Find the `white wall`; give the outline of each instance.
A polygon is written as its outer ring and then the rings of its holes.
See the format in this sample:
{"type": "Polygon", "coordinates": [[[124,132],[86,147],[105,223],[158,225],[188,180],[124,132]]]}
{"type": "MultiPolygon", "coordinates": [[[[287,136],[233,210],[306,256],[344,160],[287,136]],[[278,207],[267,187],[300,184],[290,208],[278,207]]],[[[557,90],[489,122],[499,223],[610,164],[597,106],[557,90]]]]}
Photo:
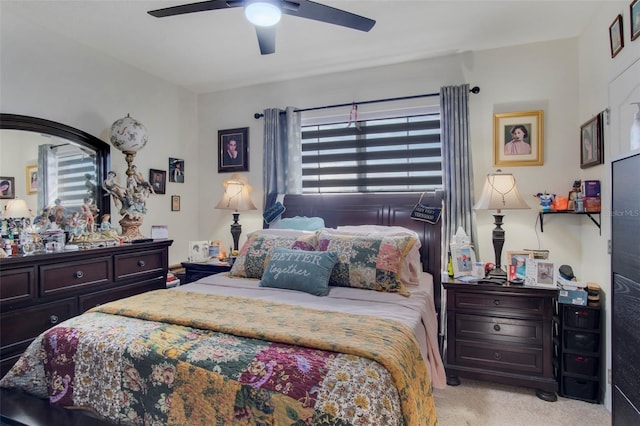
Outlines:
{"type": "MultiPolygon", "coordinates": [[[[579,84],[579,100],[577,107],[580,124],[585,122],[599,112],[608,109],[610,112],[609,121],[604,124],[605,165],[582,170],[581,179],[601,179],[602,205],[602,236],[583,231],[581,268],[585,277],[592,281],[600,284],[603,289],[605,298],[606,320],[604,327],[606,335],[605,367],[603,372],[605,379],[611,367],[611,337],[610,333],[611,303],[611,280],[610,257],[608,251],[608,242],[611,237],[610,209],[611,205],[610,170],[611,160],[629,150],[629,130],[635,109],[628,103],[633,100],[640,101],[640,39],[631,42],[629,30],[630,25],[629,8],[627,4],[614,3],[603,5],[601,12],[596,14],[593,20],[583,33],[578,46],[579,58],[578,78],[579,84]],[[625,46],[615,57],[611,59],[607,29],[619,13],[623,16],[624,42],[625,46]]],[[[607,384],[605,390],[605,405],[611,410],[611,385],[607,384]]]]}
{"type": "MultiPolygon", "coordinates": [[[[197,108],[196,95],[108,57],[102,56],[87,48],[3,11],[0,23],[0,110],[4,113],[21,114],[45,118],[77,128],[108,142],[108,134],[111,123],[129,113],[146,126],[149,136],[148,145],[139,152],[134,162],[145,174],[149,168],[168,170],[168,157],[184,158],[186,166],[185,184],[167,183],[167,195],[152,195],[147,202],[148,212],[141,230],[143,234],[149,235],[151,225],[167,224],[174,243],[170,250],[170,265],[187,259],[187,241],[199,237],[197,210],[194,206],[200,204],[198,173],[197,108]],[[170,194],[181,195],[182,208],[181,212],[170,212],[170,194]]],[[[122,177],[126,169],[123,153],[112,147],[111,168],[122,177]]],[[[17,181],[25,178],[24,163],[19,165],[15,175],[17,181]]],[[[121,217],[112,204],[112,222],[115,226],[121,217]]]]}

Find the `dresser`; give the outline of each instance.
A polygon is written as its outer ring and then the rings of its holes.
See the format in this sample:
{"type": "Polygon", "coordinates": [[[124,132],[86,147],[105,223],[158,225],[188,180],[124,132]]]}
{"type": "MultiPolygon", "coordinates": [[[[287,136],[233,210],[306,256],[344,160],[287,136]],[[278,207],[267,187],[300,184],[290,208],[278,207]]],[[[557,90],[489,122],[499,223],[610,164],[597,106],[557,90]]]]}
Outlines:
{"type": "Polygon", "coordinates": [[[448,385],[458,385],[462,377],[533,388],[539,398],[548,401],[555,401],[558,388],[553,372],[552,353],[553,342],[552,333],[553,305],[556,290],[521,286],[506,286],[457,282],[453,279],[442,283],[446,291],[447,334],[446,338],[445,365],[448,385]]]}
{"type": "Polygon", "coordinates": [[[8,371],[35,337],[48,328],[98,305],[144,292],[165,287],[168,268],[168,247],[172,244],[172,240],[158,240],[152,242],[76,251],[20,256],[0,259],[0,378],[8,371]]]}

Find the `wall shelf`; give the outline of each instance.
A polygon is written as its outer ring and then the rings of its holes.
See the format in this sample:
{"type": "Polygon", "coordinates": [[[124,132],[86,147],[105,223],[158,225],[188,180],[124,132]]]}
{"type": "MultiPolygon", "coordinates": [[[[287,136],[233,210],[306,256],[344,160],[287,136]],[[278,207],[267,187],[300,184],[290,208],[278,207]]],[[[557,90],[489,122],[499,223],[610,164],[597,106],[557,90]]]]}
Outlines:
{"type": "Polygon", "coordinates": [[[588,216],[594,224],[598,227],[599,233],[601,235],[601,212],[580,212],[570,211],[566,211],[554,211],[544,212],[540,211],[539,214],[540,228],[541,232],[544,232],[543,228],[544,224],[544,215],[559,214],[582,215],[588,216]],[[596,218],[596,214],[597,216],[597,221],[596,218]]]}

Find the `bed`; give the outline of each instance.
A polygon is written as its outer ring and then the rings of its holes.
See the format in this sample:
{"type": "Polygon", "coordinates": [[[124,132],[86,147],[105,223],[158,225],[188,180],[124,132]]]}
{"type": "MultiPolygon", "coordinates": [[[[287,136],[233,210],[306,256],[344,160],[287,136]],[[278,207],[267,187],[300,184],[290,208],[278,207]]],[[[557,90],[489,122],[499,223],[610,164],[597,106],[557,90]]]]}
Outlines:
{"type": "MultiPolygon", "coordinates": [[[[444,371],[438,349],[436,302],[439,298],[439,253],[439,226],[411,220],[408,215],[419,197],[412,195],[371,195],[364,196],[286,196],[284,216],[323,216],[326,228],[315,232],[262,230],[250,233],[230,274],[218,274],[174,289],[151,292],[103,305],[54,327],[37,338],[0,384],[2,388],[22,390],[60,406],[82,408],[114,424],[319,424],[352,425],[358,424],[421,425],[438,423],[431,390],[445,385],[444,371]],[[418,245],[421,268],[411,283],[399,275],[400,265],[418,245]],[[373,249],[375,268],[347,268],[357,260],[344,253],[359,253],[371,261],[373,249]],[[357,228],[331,229],[340,225],[351,225],[357,228]],[[438,267],[430,272],[430,259],[438,267]],[[306,288],[298,287],[303,275],[306,288]],[[358,285],[344,285],[343,278],[358,285]],[[385,226],[384,232],[369,226],[385,226]]],[[[431,204],[438,205],[438,194],[430,194],[431,204]]]]}

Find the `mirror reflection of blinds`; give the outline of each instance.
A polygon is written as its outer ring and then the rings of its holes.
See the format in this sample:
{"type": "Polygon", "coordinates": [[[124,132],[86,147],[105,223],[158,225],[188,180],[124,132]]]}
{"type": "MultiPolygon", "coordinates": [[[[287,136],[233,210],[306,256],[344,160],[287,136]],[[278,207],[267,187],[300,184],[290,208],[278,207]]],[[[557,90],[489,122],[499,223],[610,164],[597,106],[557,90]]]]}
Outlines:
{"type": "Polygon", "coordinates": [[[58,158],[58,194],[57,198],[61,200],[63,206],[68,207],[78,207],[82,205],[86,197],[94,197],[92,190],[95,186],[96,166],[95,168],[96,161],[95,157],[80,153],[76,153],[69,155],[60,155],[58,158]],[[91,185],[86,185],[88,181],[91,185]]]}
{"type": "Polygon", "coordinates": [[[358,121],[357,125],[345,123],[317,124],[302,127],[302,160],[303,192],[400,192],[433,190],[442,187],[442,179],[440,127],[440,113],[412,116],[358,121]]]}

